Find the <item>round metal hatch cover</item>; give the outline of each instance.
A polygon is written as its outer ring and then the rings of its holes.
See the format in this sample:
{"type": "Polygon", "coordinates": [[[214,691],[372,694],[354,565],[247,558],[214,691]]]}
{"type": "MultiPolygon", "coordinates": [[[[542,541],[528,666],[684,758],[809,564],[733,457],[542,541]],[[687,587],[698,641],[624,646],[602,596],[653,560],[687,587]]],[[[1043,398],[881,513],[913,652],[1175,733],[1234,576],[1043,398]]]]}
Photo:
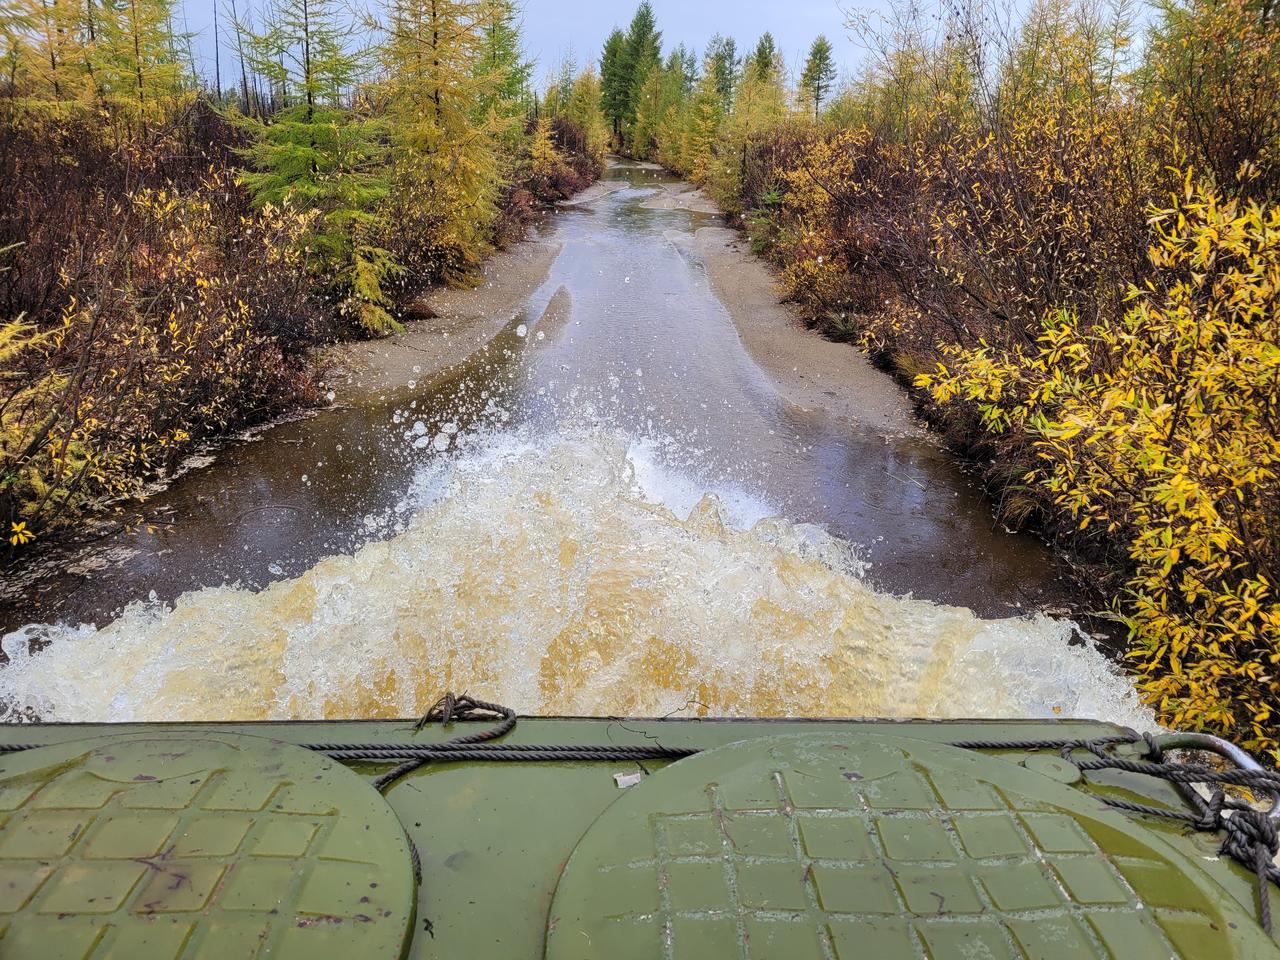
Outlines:
{"type": "Polygon", "coordinates": [[[408,841],[394,813],[375,790],[342,765],[297,747],[259,738],[199,732],[188,736],[142,735],[73,742],[0,758],[0,956],[53,958],[267,958],[272,960],[401,956],[415,913],[415,883],[408,841]]]}
{"type": "Polygon", "coordinates": [[[1278,955],[1253,918],[1197,867],[1152,832],[1086,795],[1008,762],[963,750],[901,738],[790,736],[737,743],[685,759],[632,788],[609,807],[583,837],[563,871],[549,914],[546,956],[555,960],[685,958],[1015,958],[1258,957],[1278,955]]]}

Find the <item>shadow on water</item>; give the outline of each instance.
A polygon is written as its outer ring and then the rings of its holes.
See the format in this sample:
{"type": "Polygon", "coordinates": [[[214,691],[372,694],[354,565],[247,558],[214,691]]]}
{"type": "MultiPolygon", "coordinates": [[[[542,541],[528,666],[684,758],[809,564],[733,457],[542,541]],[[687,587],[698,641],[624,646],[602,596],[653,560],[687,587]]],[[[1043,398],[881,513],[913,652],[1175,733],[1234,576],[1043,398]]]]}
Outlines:
{"type": "Polygon", "coordinates": [[[397,532],[415,507],[407,492],[426,465],[459,442],[484,443],[481,426],[548,434],[579,427],[612,429],[646,448],[655,461],[686,478],[692,488],[713,489],[796,521],[816,523],[859,546],[871,563],[868,579],[883,590],[969,607],[983,617],[1010,615],[1043,605],[1068,605],[1072,596],[1042,543],[1001,531],[976,489],[939,450],[911,437],[886,435],[787,404],[748,354],[687,241],[699,226],[719,224],[717,216],[645,207],[664,174],[622,165],[610,173],[627,185],[589,207],[566,208],[546,230],[563,247],[545,282],[518,316],[481,352],[437,377],[289,422],[224,446],[211,464],[187,473],[147,502],[153,528],[120,534],[86,554],[50,560],[0,611],[0,629],[37,621],[105,623],[132,599],[170,600],[190,589],[232,582],[254,588],[301,573],[326,557],[397,532]]]}

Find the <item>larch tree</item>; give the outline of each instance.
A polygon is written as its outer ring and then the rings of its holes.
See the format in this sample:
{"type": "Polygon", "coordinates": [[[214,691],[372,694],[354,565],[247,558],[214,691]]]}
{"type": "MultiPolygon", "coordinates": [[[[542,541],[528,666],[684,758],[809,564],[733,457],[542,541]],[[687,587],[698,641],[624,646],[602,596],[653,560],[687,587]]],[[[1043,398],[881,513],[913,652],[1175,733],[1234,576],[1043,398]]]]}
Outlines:
{"type": "Polygon", "coordinates": [[[548,115],[554,117],[559,115],[567,109],[572,92],[573,83],[576,75],[576,64],[571,56],[565,55],[561,59],[555,73],[550,77],[543,100],[542,107],[548,115]]]}
{"type": "Polygon", "coordinates": [[[634,156],[644,159],[658,159],[679,170],[679,162],[670,162],[669,156],[664,160],[661,151],[667,129],[673,132],[678,143],[678,126],[673,126],[673,117],[680,109],[683,99],[683,71],[678,63],[670,62],[666,65],[656,64],[651,67],[641,90],[635,121],[631,131],[631,151],[634,156]]]}
{"type": "Polygon", "coordinates": [[[554,142],[551,117],[544,115],[536,120],[530,137],[529,152],[531,176],[536,181],[548,181],[563,163],[563,159],[554,142]]]}
{"type": "Polygon", "coordinates": [[[6,81],[17,109],[48,117],[108,117],[117,127],[117,133],[139,132],[149,121],[168,117],[190,88],[192,71],[185,39],[173,33],[174,0],[9,0],[0,11],[0,36],[5,44],[6,81]]]}
{"type": "Polygon", "coordinates": [[[600,78],[592,68],[588,67],[575,78],[566,112],[567,116],[582,129],[590,149],[597,163],[603,165],[607,152],[609,132],[602,108],[602,94],[600,78]]]}
{"type": "Polygon", "coordinates": [[[498,144],[518,119],[493,108],[494,91],[502,89],[522,64],[509,58],[488,59],[483,0],[394,0],[389,13],[388,37],[383,49],[386,103],[392,131],[394,182],[388,219],[400,257],[418,277],[441,277],[454,285],[472,282],[479,263],[490,247],[489,236],[502,179],[498,144]]]}
{"type": "Polygon", "coordinates": [[[371,239],[376,231],[376,212],[388,193],[384,167],[383,127],[354,93],[367,71],[362,53],[349,49],[349,26],[340,19],[335,0],[283,0],[273,12],[267,31],[248,36],[249,53],[255,68],[283,98],[285,106],[267,119],[240,118],[255,138],[245,152],[248,168],[241,176],[259,206],[289,203],[317,214],[307,242],[322,271],[331,279],[343,312],[372,334],[384,334],[395,327],[383,285],[400,270],[389,253],[371,239]]]}
{"type": "Polygon", "coordinates": [[[683,172],[697,184],[706,184],[712,175],[716,144],[723,118],[724,111],[716,65],[712,57],[708,57],[701,76],[688,105],[688,115],[683,134],[683,172]]]}
{"type": "Polygon", "coordinates": [[[832,46],[825,36],[819,35],[812,44],[800,81],[801,88],[806,98],[813,106],[815,119],[820,115],[822,102],[830,92],[838,75],[834,63],[832,46]]]}
{"type": "Polygon", "coordinates": [[[167,115],[184,91],[189,68],[178,52],[184,45],[172,30],[174,0],[112,0],[101,5],[95,18],[94,31],[99,71],[97,82],[112,113],[126,123],[143,127],[156,118],[167,115]]]}
{"type": "Polygon", "coordinates": [[[22,110],[46,116],[64,116],[73,104],[87,99],[89,52],[86,47],[80,8],[77,0],[14,0],[4,5],[2,28],[8,50],[9,78],[18,97],[17,104],[22,110]]]}
{"type": "Polygon", "coordinates": [[[19,95],[28,48],[27,35],[28,24],[26,14],[15,2],[6,2],[0,5],[0,88],[11,100],[19,95]]]}

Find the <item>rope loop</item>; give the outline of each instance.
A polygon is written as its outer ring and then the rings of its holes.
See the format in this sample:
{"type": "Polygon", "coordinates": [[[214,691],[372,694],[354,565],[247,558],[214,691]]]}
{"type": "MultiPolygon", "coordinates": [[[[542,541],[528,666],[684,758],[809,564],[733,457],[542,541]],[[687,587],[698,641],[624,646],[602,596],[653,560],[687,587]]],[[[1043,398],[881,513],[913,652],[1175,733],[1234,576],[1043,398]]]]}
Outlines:
{"type": "Polygon", "coordinates": [[[1141,737],[1147,746],[1147,751],[1146,756],[1154,763],[1162,763],[1164,758],[1163,750],[1154,736],[1148,732],[1144,732],[1141,737]]]}
{"type": "MultiPolygon", "coordinates": [[[[447,691],[414,726],[415,732],[421,732],[428,724],[439,721],[444,728],[450,726],[454,720],[501,719],[495,726],[474,734],[459,736],[432,746],[437,751],[448,751],[497,739],[507,734],[515,727],[517,720],[516,712],[508,707],[474,698],[465,693],[459,696],[447,691]]],[[[425,752],[402,763],[373,781],[374,788],[384,793],[395,781],[438,758],[430,753],[425,752]]]]}
{"type": "Polygon", "coordinates": [[[1222,815],[1225,805],[1225,792],[1220,788],[1214,790],[1201,811],[1201,815],[1195,822],[1196,828],[1203,832],[1215,832],[1222,827],[1222,815]]]}
{"type": "Polygon", "coordinates": [[[439,722],[443,728],[450,726],[454,720],[468,721],[485,719],[502,720],[498,728],[483,734],[460,738],[449,742],[481,742],[502,736],[515,726],[516,712],[508,707],[474,698],[465,693],[459,696],[447,691],[414,725],[415,732],[419,732],[432,722],[439,722]]]}
{"type": "Polygon", "coordinates": [[[1280,869],[1274,862],[1280,850],[1280,833],[1277,829],[1275,810],[1263,811],[1226,795],[1224,785],[1243,786],[1271,794],[1274,803],[1280,803],[1280,775],[1259,768],[1218,770],[1198,764],[1167,762],[1163,745],[1150,732],[1128,738],[1111,737],[1092,741],[1070,741],[1061,743],[1061,755],[1083,772],[1114,770],[1150,776],[1173,784],[1196,811],[1196,816],[1172,809],[1139,804],[1117,798],[1100,797],[1104,803],[1127,812],[1185,821],[1202,832],[1220,832],[1224,837],[1219,851],[1256,874],[1260,923],[1269,935],[1273,933],[1269,883],[1280,883],[1280,869]],[[1132,743],[1145,743],[1146,751],[1142,760],[1131,760],[1109,753],[1107,748],[1126,741],[1132,743]],[[1193,784],[1212,786],[1208,799],[1192,788],[1193,784]],[[1074,755],[1078,749],[1087,750],[1093,758],[1079,758],[1074,755]]]}
{"type": "Polygon", "coordinates": [[[1274,821],[1261,811],[1244,806],[1231,809],[1229,816],[1224,815],[1219,818],[1220,829],[1224,832],[1224,839],[1219,852],[1254,870],[1258,880],[1257,886],[1260,923],[1269,934],[1273,931],[1269,886],[1271,882],[1280,883],[1280,868],[1275,865],[1275,857],[1280,851],[1280,839],[1274,821]]]}

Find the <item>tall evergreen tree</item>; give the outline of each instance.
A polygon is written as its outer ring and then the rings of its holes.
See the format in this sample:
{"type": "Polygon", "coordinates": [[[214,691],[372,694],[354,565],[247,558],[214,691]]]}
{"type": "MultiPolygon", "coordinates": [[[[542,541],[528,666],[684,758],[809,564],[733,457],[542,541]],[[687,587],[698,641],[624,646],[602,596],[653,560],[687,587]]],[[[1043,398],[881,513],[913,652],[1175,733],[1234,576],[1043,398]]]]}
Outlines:
{"type": "Polygon", "coordinates": [[[360,54],[349,49],[349,27],[340,18],[336,0],[281,0],[266,31],[248,36],[248,47],[254,66],[283,96],[287,105],[267,121],[248,116],[241,121],[255,133],[254,142],[246,151],[249,168],[242,176],[258,204],[291,202],[318,213],[309,242],[342,299],[343,311],[372,333],[383,333],[394,327],[382,283],[397,270],[387,251],[370,242],[377,208],[386,195],[382,125],[343,100],[363,77],[365,65],[360,54]]]}
{"type": "Polygon", "coordinates": [[[526,57],[522,48],[517,8],[513,0],[484,0],[478,11],[483,42],[483,52],[475,69],[475,75],[481,81],[482,93],[479,99],[481,110],[491,109],[502,115],[513,116],[520,112],[527,93],[533,65],[526,57]]]}
{"type": "Polygon", "coordinates": [[[754,72],[757,80],[767,80],[782,73],[782,61],[771,33],[767,32],[762,35],[749,59],[748,69],[754,72]]]}
{"type": "Polygon", "coordinates": [[[720,201],[733,208],[739,201],[739,191],[749,154],[749,145],[752,139],[784,121],[787,115],[787,99],[782,70],[770,37],[766,34],[746,62],[734,96],[733,109],[722,124],[719,148],[720,155],[712,180],[720,201]]]}
{"type": "Polygon", "coordinates": [[[723,108],[727,109],[732,102],[733,95],[742,69],[742,58],[738,55],[736,42],[732,37],[726,38],[717,33],[712,38],[709,44],[706,57],[709,67],[715,78],[715,87],[723,108]]]}
{"type": "Polygon", "coordinates": [[[623,121],[624,132],[630,142],[643,87],[653,68],[659,66],[661,59],[661,34],[656,28],[656,24],[649,0],[642,0],[631,22],[626,36],[622,64],[623,72],[627,82],[627,101],[623,121]]]}
{"type": "Polygon", "coordinates": [[[698,80],[697,57],[693,50],[681,43],[667,56],[664,67],[679,79],[681,96],[686,96],[692,92],[698,80]]]}
{"type": "Polygon", "coordinates": [[[819,35],[812,44],[801,78],[801,88],[813,106],[815,119],[820,115],[822,102],[830,91],[836,79],[837,73],[833,58],[832,46],[825,36],[819,35]]]}
{"type": "Polygon", "coordinates": [[[629,89],[629,78],[625,70],[626,40],[622,30],[615,28],[609,36],[604,47],[601,62],[601,105],[605,118],[609,123],[615,140],[621,140],[623,123],[625,119],[629,89]]]}

